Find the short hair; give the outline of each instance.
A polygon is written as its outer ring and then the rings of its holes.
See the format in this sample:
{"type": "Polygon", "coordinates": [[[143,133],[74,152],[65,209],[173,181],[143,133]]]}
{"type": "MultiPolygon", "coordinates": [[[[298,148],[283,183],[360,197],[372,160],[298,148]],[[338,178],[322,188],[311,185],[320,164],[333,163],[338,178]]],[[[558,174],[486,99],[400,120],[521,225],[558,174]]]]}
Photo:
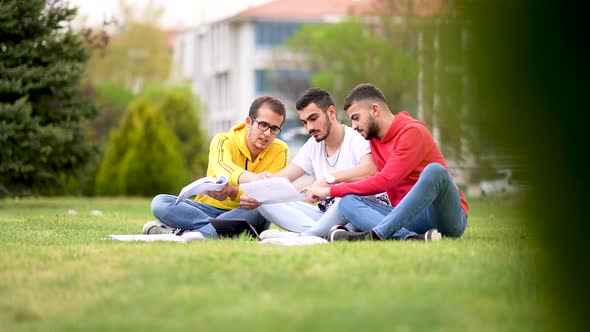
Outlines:
{"type": "Polygon", "coordinates": [[[384,104],[387,104],[385,97],[379,89],[368,83],[364,83],[358,85],[350,91],[348,95],[345,100],[343,109],[346,111],[354,102],[370,99],[375,100],[384,104]]]}
{"type": "Polygon", "coordinates": [[[306,90],[302,96],[300,96],[296,102],[296,108],[299,112],[310,104],[314,103],[321,109],[326,112],[329,107],[334,105],[333,100],[327,91],[319,88],[311,88],[306,90]]]}
{"type": "Polygon", "coordinates": [[[286,108],[284,104],[278,99],[274,97],[270,96],[262,96],[255,99],[252,103],[249,110],[249,117],[254,118],[258,117],[258,110],[264,105],[268,105],[272,112],[277,114],[283,117],[283,122],[286,116],[286,108]]]}

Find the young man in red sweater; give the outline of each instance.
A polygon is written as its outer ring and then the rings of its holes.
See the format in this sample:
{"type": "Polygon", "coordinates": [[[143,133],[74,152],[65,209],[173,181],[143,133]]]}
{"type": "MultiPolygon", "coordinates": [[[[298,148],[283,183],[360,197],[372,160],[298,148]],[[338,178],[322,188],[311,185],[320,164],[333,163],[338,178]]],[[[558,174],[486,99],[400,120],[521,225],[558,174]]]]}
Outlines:
{"type": "Polygon", "coordinates": [[[379,171],[375,175],[353,183],[340,183],[327,186],[314,186],[303,188],[309,201],[318,201],[328,196],[335,197],[343,197],[339,208],[345,218],[363,232],[350,232],[345,229],[336,227],[329,232],[329,241],[385,240],[389,239],[437,241],[441,239],[441,235],[458,238],[464,233],[467,223],[468,204],[449,172],[447,164],[435,142],[425,125],[413,118],[406,111],[392,114],[381,91],[370,84],[361,84],[354,88],[347,97],[344,104],[344,109],[352,121],[352,128],[358,131],[365,139],[370,140],[371,150],[379,171]],[[386,191],[394,207],[386,206],[361,197],[386,191]]]}

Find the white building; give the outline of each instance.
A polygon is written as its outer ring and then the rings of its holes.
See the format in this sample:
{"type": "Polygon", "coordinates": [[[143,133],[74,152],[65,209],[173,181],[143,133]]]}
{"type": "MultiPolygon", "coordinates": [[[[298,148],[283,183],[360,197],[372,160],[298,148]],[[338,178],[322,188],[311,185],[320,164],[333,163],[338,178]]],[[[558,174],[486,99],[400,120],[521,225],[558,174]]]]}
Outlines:
{"type": "Polygon", "coordinates": [[[198,26],[179,35],[174,42],[174,59],[178,67],[174,76],[188,79],[191,83],[194,92],[207,106],[206,123],[209,136],[227,130],[233,125],[246,119],[250,103],[258,96],[269,94],[280,98],[287,106],[288,118],[279,137],[289,141],[288,134],[301,127],[297,119],[294,104],[297,97],[309,87],[310,71],[295,69],[287,60],[278,65],[273,59],[272,50],[304,24],[335,22],[369,4],[369,0],[278,0],[247,9],[230,17],[198,26]]]}

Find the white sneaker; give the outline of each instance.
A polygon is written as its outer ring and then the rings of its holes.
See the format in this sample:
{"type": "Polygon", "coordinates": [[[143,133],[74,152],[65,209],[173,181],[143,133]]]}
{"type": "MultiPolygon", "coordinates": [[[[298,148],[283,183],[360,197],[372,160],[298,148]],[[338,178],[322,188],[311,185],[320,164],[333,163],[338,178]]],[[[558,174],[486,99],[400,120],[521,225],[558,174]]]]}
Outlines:
{"type": "Polygon", "coordinates": [[[261,241],[262,240],[274,238],[281,238],[294,237],[298,237],[301,235],[298,233],[286,231],[281,231],[277,229],[269,229],[262,232],[259,237],[261,241]]]}
{"type": "Polygon", "coordinates": [[[429,229],[424,235],[424,240],[427,241],[440,241],[442,238],[442,234],[436,229],[429,229]]]}
{"type": "Polygon", "coordinates": [[[428,242],[439,241],[442,239],[442,235],[437,229],[433,228],[422,234],[419,234],[408,237],[406,240],[413,240],[424,241],[428,242]]]}

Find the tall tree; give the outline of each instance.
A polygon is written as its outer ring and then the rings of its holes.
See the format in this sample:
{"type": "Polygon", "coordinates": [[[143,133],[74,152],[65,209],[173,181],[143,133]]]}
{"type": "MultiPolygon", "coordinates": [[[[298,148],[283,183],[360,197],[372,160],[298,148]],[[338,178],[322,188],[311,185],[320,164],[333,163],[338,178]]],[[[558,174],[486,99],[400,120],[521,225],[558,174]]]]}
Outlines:
{"type": "Polygon", "coordinates": [[[89,65],[89,72],[91,81],[107,81],[121,84],[138,93],[147,83],[159,83],[167,79],[171,65],[171,54],[166,44],[166,36],[159,26],[159,22],[163,13],[163,8],[156,5],[153,1],[149,1],[144,8],[135,8],[124,0],[120,0],[120,8],[123,16],[118,23],[118,29],[110,35],[108,48],[99,52],[94,52],[89,65]]]}
{"type": "Polygon", "coordinates": [[[76,13],[76,9],[70,7],[66,0],[32,0],[26,1],[8,0],[0,2],[0,195],[6,194],[33,193],[60,185],[64,177],[75,175],[95,151],[95,147],[87,141],[87,122],[97,113],[94,105],[80,93],[81,86],[80,81],[89,55],[81,39],[68,25],[76,13]]]}
{"type": "Polygon", "coordinates": [[[332,93],[336,100],[343,101],[349,89],[362,82],[371,82],[382,89],[391,100],[393,105],[400,107],[409,102],[414,94],[417,77],[417,61],[415,56],[403,48],[393,48],[387,37],[382,35],[373,33],[371,27],[358,19],[352,18],[339,23],[326,25],[306,25],[287,41],[286,46],[291,50],[305,54],[304,67],[311,67],[313,72],[312,81],[313,85],[323,87],[332,93]]]}
{"type": "MultiPolygon", "coordinates": [[[[385,94],[391,107],[395,109],[408,111],[425,123],[432,131],[446,157],[455,165],[464,164],[467,159],[477,164],[484,142],[478,139],[478,135],[465,124],[476,110],[469,107],[472,92],[468,74],[469,58],[466,53],[469,41],[466,31],[465,22],[458,18],[454,9],[448,2],[438,1],[396,0],[374,0],[371,8],[356,13],[356,17],[336,24],[303,27],[286,43],[286,47],[301,54],[302,67],[312,69],[312,84],[329,90],[337,101],[342,101],[351,88],[362,82],[370,82],[379,87],[385,94]]],[[[462,171],[461,181],[470,181],[467,169],[462,171]]]]}

